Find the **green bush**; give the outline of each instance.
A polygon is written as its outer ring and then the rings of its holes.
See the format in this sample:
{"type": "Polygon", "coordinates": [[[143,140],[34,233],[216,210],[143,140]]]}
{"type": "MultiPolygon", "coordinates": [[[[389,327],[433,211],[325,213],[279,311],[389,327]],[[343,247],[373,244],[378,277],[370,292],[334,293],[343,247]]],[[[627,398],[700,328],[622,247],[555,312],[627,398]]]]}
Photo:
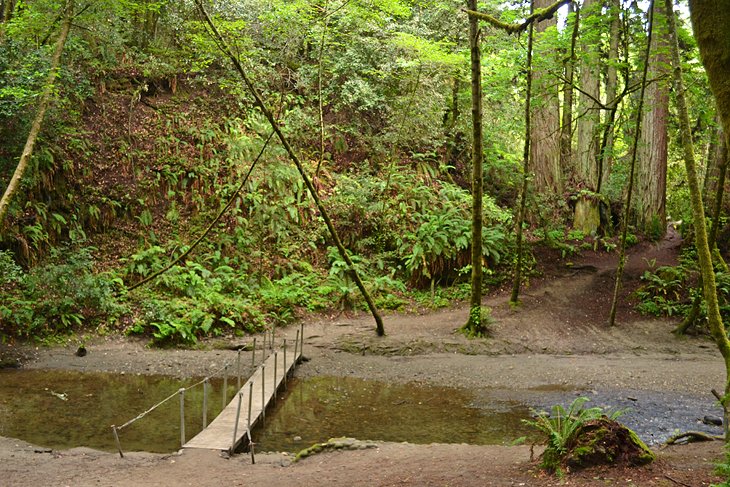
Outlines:
{"type": "Polygon", "coordinates": [[[634,293],[640,301],[636,308],[643,314],[674,316],[686,312],[687,304],[684,300],[684,293],[687,277],[686,269],[682,266],[661,266],[654,270],[646,270],[641,278],[643,285],[634,293]]]}
{"type": "Polygon", "coordinates": [[[112,323],[122,315],[128,313],[128,309],[117,297],[115,293],[123,288],[121,280],[111,273],[93,273],[92,248],[61,248],[53,250],[47,263],[33,268],[29,273],[23,273],[15,266],[7,253],[0,254],[0,267],[9,272],[3,279],[5,288],[0,301],[0,327],[4,339],[13,336],[40,339],[69,333],[83,325],[87,327],[104,322],[112,323]],[[14,284],[11,289],[6,286],[10,283],[14,284]]]}

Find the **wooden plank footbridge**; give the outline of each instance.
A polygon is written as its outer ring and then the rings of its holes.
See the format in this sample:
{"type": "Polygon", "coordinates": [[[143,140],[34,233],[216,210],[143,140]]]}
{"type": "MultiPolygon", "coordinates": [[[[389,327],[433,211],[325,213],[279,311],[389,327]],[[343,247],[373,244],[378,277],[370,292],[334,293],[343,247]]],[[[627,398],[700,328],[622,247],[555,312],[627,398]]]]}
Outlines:
{"type": "MultiPolygon", "coordinates": [[[[182,449],[205,449],[227,451],[232,454],[239,446],[251,444],[251,431],[260,421],[264,420],[267,407],[276,400],[279,389],[283,386],[302,357],[303,339],[303,326],[299,327],[293,346],[283,339],[283,346],[275,350],[273,344],[273,332],[268,350],[264,339],[262,361],[242,387],[240,383],[241,349],[237,353],[235,366],[238,371],[238,391],[230,402],[226,405],[215,419],[208,424],[207,419],[207,392],[209,381],[214,374],[187,388],[183,388],[121,426],[112,425],[113,434],[120,456],[124,457],[119,438],[119,431],[140,419],[167,401],[179,396],[181,416],[180,421],[181,445],[182,449]],[[184,398],[185,391],[202,384],[204,389],[203,398],[203,429],[187,442],[185,437],[184,398]]],[[[235,364],[229,362],[217,372],[223,372],[223,391],[227,391],[228,369],[235,364]]],[[[256,357],[256,338],[253,342],[253,363],[256,357]]]]}

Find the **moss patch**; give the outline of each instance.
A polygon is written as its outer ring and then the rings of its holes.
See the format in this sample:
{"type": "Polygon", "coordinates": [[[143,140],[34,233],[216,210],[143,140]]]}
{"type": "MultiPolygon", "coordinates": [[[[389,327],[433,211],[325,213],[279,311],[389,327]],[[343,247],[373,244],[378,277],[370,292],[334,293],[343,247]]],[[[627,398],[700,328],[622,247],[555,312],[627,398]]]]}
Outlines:
{"type": "Polygon", "coordinates": [[[343,450],[360,450],[377,447],[376,443],[369,441],[363,441],[352,438],[340,437],[342,438],[334,438],[330,439],[326,442],[315,444],[308,448],[301,451],[296,455],[294,460],[295,462],[314,454],[326,451],[343,450]]]}

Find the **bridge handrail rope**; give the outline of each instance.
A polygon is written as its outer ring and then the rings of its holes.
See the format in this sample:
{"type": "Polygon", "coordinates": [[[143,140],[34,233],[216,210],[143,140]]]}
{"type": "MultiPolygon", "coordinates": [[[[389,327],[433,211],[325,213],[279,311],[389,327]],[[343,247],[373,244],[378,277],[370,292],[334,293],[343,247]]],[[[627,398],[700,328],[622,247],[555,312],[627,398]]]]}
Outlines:
{"type": "MultiPolygon", "coordinates": [[[[237,386],[240,394],[241,387],[240,382],[241,377],[240,358],[243,349],[238,349],[236,358],[228,361],[222,366],[194,384],[179,389],[165,398],[120,426],[111,425],[111,427],[115,441],[120,457],[124,457],[121,447],[118,432],[146,416],[167,402],[177,397],[181,396],[181,421],[184,421],[184,411],[182,405],[185,392],[199,386],[208,383],[213,378],[224,372],[224,386],[227,382],[227,371],[229,367],[233,366],[235,361],[237,368],[238,383],[237,386]]],[[[271,354],[271,351],[267,356],[267,348],[266,337],[268,330],[264,331],[264,342],[262,346],[262,360],[259,367],[263,367],[266,360],[271,354]]],[[[252,352],[252,366],[254,366],[256,357],[256,338],[254,338],[252,352]]],[[[269,344],[269,350],[273,350],[274,342],[274,330],[272,326],[271,332],[272,336],[269,344]]],[[[297,337],[295,341],[295,358],[300,338],[300,332],[297,328],[297,337]]],[[[227,393],[226,386],[222,390],[225,405],[225,400],[227,393]]],[[[181,429],[184,436],[184,423],[181,422],[181,429]]],[[[286,339],[283,340],[284,351],[286,351],[286,339]]],[[[206,411],[203,411],[204,423],[206,422],[206,411]]],[[[204,386],[204,395],[208,389],[204,386]]],[[[303,330],[301,335],[303,339],[303,330]]],[[[286,355],[284,359],[286,361],[286,355]]]]}

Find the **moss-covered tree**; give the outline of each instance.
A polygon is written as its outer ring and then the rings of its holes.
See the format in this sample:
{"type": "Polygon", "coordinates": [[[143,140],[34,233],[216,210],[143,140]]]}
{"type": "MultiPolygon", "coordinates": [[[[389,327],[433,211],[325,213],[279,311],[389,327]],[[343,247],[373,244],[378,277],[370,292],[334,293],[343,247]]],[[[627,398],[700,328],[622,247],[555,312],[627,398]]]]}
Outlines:
{"type": "Polygon", "coordinates": [[[74,0],[66,0],[62,10],[63,21],[54,49],[45,85],[40,97],[35,117],[32,124],[22,153],[13,175],[7,186],[0,202],[0,226],[5,219],[11,202],[19,188],[22,179],[29,165],[37,139],[41,131],[46,112],[51,103],[54,92],[54,87],[61,62],[61,58],[71,26],[74,14],[74,0]]]}
{"type": "MultiPolygon", "coordinates": [[[[730,344],[720,312],[710,249],[705,224],[705,216],[695,164],[692,138],[682,81],[673,15],[669,15],[670,21],[670,30],[673,35],[671,44],[678,104],[687,177],[691,195],[692,213],[695,224],[695,240],[703,283],[703,292],[707,307],[708,322],[711,333],[725,362],[726,374],[724,393],[721,400],[725,413],[724,425],[728,424],[728,407],[730,391],[730,344]]],[[[727,143],[730,132],[730,32],[727,28],[730,23],[730,0],[709,0],[703,1],[691,0],[690,5],[692,24],[698,44],[702,61],[705,67],[725,133],[727,143]]],[[[672,9],[671,0],[666,0],[667,9],[672,9]]]]}
{"type": "MultiPolygon", "coordinates": [[[[471,186],[473,202],[472,206],[471,259],[472,268],[471,275],[471,293],[469,317],[463,328],[465,333],[474,336],[482,336],[485,331],[481,318],[482,280],[482,255],[483,167],[482,99],[481,86],[481,54],[479,40],[480,31],[478,19],[473,16],[469,16],[469,40],[471,56],[471,93],[472,127],[472,182],[471,186]]],[[[477,0],[468,0],[468,8],[476,12],[477,0]]]]}

